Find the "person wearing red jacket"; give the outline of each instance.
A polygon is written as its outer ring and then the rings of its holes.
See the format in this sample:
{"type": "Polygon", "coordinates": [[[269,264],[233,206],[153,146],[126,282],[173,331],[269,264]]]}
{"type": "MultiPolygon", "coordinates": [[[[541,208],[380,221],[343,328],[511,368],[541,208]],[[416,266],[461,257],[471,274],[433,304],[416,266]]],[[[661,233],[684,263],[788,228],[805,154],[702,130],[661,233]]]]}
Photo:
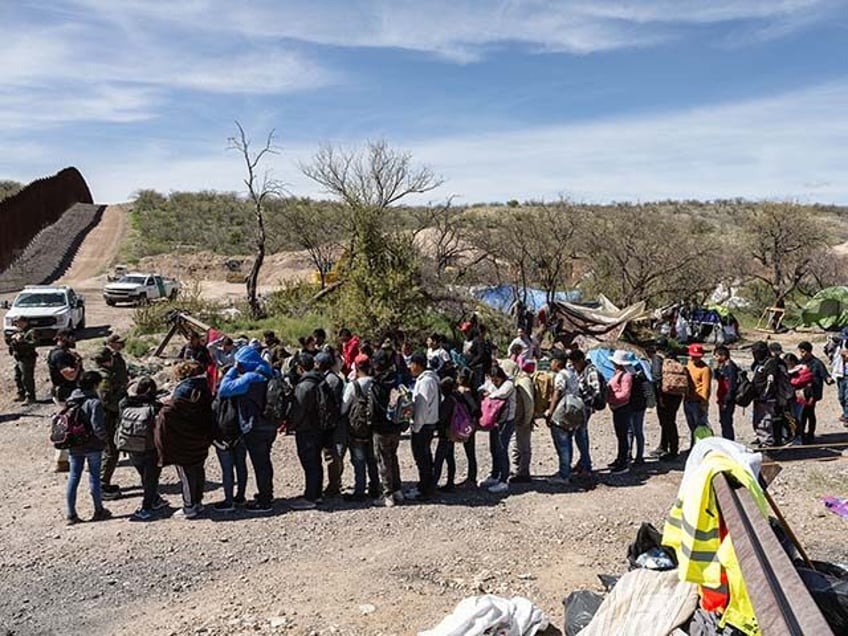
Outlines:
{"type": "Polygon", "coordinates": [[[354,367],[354,362],[356,358],[360,353],[360,338],[352,334],[350,330],[346,328],[342,328],[339,332],[339,340],[341,344],[341,348],[343,361],[342,373],[346,378],[354,367]]]}

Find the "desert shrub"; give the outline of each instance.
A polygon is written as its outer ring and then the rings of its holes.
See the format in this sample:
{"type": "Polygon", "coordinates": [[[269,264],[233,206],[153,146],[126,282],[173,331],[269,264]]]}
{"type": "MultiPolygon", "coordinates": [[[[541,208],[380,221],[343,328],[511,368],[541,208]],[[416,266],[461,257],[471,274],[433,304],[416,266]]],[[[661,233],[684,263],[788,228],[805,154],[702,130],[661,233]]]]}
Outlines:
{"type": "Polygon", "coordinates": [[[225,308],[221,303],[203,298],[201,294],[199,284],[195,281],[191,281],[183,286],[176,300],[165,300],[138,306],[133,313],[136,334],[151,334],[166,331],[168,327],[166,319],[169,313],[176,310],[187,312],[196,318],[213,326],[223,322],[221,311],[225,308]]]}

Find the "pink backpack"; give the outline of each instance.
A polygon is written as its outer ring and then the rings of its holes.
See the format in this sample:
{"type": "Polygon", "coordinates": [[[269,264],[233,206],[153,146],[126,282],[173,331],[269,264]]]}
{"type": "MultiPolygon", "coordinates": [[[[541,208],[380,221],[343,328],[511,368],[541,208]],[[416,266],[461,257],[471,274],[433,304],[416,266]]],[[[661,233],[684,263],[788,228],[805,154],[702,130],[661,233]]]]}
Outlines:
{"type": "Polygon", "coordinates": [[[473,422],[466,406],[461,400],[457,399],[455,402],[450,424],[449,437],[452,442],[459,443],[463,443],[467,441],[473,432],[473,422]]]}
{"type": "Polygon", "coordinates": [[[482,430],[491,430],[496,428],[506,404],[506,400],[498,399],[494,399],[487,397],[482,400],[481,407],[481,414],[479,426],[482,430]]]}

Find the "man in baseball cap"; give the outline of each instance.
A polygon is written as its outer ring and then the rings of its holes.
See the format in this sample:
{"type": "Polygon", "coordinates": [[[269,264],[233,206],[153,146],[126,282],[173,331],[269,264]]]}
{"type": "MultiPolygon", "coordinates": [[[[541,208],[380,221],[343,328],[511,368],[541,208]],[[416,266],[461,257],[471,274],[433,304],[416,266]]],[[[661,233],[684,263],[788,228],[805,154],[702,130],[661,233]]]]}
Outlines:
{"type": "Polygon", "coordinates": [[[704,353],[703,345],[695,343],[688,346],[689,361],[685,367],[690,378],[689,392],[684,399],[684,412],[690,432],[690,449],[695,443],[694,430],[700,426],[709,426],[708,417],[708,409],[711,392],[712,373],[710,367],[703,361],[704,353]]]}

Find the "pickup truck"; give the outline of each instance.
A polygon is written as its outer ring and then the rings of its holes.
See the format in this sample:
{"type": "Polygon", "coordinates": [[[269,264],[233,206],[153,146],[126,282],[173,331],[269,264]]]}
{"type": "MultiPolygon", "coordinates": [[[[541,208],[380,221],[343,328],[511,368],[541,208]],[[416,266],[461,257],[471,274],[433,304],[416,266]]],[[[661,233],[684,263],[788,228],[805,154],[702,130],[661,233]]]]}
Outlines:
{"type": "Polygon", "coordinates": [[[84,298],[68,286],[26,286],[17,296],[4,318],[4,339],[8,343],[11,336],[15,331],[14,320],[20,316],[28,319],[28,328],[34,329],[39,340],[50,341],[59,330],[66,329],[72,330],[85,328],[85,307],[84,298]]]}
{"type": "Polygon", "coordinates": [[[106,304],[112,306],[120,302],[143,304],[153,300],[166,298],[175,299],[180,289],[180,283],[175,280],[165,278],[159,275],[139,273],[127,273],[115,282],[108,283],[104,288],[103,294],[106,304]]]}

